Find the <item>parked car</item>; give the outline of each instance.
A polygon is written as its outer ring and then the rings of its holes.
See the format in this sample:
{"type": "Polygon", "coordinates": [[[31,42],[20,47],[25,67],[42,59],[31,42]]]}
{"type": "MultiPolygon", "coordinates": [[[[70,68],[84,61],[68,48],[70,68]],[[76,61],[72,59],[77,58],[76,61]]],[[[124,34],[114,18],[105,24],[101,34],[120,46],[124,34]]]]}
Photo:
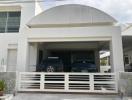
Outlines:
{"type": "Polygon", "coordinates": [[[63,65],[62,60],[61,60],[57,57],[48,57],[48,58],[44,60],[39,64],[37,66],[37,70],[36,68],[37,72],[63,72],[63,65]]]}
{"type": "Polygon", "coordinates": [[[82,59],[74,61],[71,65],[72,68],[71,69],[72,72],[96,72],[97,71],[96,66],[95,64],[85,59],[82,59]]]}

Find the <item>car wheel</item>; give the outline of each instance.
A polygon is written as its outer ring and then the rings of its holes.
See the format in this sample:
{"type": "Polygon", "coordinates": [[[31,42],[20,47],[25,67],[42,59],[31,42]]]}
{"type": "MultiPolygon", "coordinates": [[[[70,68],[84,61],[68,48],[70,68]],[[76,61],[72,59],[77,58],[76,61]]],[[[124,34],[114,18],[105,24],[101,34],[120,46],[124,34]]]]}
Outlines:
{"type": "Polygon", "coordinates": [[[53,66],[48,66],[46,70],[48,72],[55,72],[55,70],[53,66]]]}

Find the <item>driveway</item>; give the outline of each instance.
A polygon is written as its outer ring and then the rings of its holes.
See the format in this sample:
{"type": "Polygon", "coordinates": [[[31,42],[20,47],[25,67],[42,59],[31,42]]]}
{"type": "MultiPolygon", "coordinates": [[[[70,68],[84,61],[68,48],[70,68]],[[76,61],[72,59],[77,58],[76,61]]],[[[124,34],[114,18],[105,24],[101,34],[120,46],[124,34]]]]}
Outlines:
{"type": "Polygon", "coordinates": [[[14,98],[13,100],[121,100],[119,96],[115,95],[97,95],[93,94],[95,95],[89,94],[62,94],[48,93],[18,93],[14,98]]]}

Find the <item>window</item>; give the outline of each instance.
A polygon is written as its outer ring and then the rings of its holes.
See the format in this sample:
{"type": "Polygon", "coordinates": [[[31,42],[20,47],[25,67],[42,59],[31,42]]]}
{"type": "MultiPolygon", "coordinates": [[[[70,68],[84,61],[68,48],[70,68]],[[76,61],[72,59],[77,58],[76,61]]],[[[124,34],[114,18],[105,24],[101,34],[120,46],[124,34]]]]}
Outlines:
{"type": "Polygon", "coordinates": [[[129,58],[130,57],[126,56],[125,55],[124,60],[125,65],[129,64],[129,58]]]}
{"type": "Polygon", "coordinates": [[[7,33],[5,32],[9,33],[14,32],[19,32],[20,22],[21,12],[20,11],[18,12],[0,12],[0,33],[7,33]]]}

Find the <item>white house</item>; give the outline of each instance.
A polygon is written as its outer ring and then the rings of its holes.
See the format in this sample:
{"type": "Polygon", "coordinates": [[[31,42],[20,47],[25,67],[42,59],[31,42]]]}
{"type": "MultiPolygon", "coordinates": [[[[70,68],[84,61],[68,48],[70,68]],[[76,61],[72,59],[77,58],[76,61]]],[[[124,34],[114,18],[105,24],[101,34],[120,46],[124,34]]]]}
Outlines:
{"type": "MultiPolygon", "coordinates": [[[[132,49],[131,45],[132,41],[132,24],[131,23],[127,23],[127,24],[123,26],[122,31],[122,39],[123,47],[123,51],[124,65],[125,71],[127,71],[131,72],[132,70],[132,66],[131,68],[132,64],[132,49]]],[[[105,52],[99,56],[101,57],[100,58],[102,59],[109,60],[105,62],[109,62],[110,52],[108,51],[109,52],[105,52]]],[[[109,68],[110,66],[109,67],[107,63],[105,66],[100,66],[104,68],[102,68],[103,71],[109,68]]]]}
{"type": "MultiPolygon", "coordinates": [[[[117,92],[117,87],[118,74],[120,71],[124,71],[123,54],[122,43],[121,30],[117,23],[118,23],[114,18],[104,12],[92,7],[76,4],[69,4],[57,6],[43,11],[40,4],[43,2],[38,2],[34,0],[34,2],[27,3],[21,2],[11,1],[12,3],[1,1],[0,4],[0,58],[1,66],[7,66],[6,71],[16,71],[20,72],[20,78],[19,76],[20,81],[19,88],[20,91],[48,91],[71,92],[78,92],[75,90],[79,90],[81,92],[110,92],[112,91],[117,92]],[[82,56],[87,56],[91,55],[94,60],[95,64],[97,68],[97,73],[87,73],[89,72],[81,73],[73,73],[68,70],[63,72],[53,73],[42,73],[36,72],[36,65],[43,59],[49,56],[54,56],[53,52],[59,55],[66,56],[70,57],[70,61],[72,62],[74,53],[77,52],[76,56],[77,55],[82,56]],[[99,52],[104,50],[110,50],[111,73],[100,73],[100,65],[99,52]],[[59,81],[55,82],[51,79],[52,80],[46,82],[46,77],[50,77],[55,78],[55,74],[57,78],[64,77],[64,80],[59,81]],[[84,80],[78,80],[77,83],[74,79],[70,82],[70,77],[77,78],[78,74],[81,79],[86,78],[85,76],[89,77],[87,84],[84,80]],[[35,81],[35,79],[32,79],[32,82],[26,79],[32,78],[36,78],[38,74],[39,81],[35,81]],[[48,88],[47,89],[48,85],[52,87],[52,85],[58,88],[48,88]],[[71,54],[67,53],[69,52],[74,52],[71,54]],[[84,89],[80,86],[83,85],[84,89]],[[72,87],[74,84],[75,88],[72,87]],[[103,81],[99,81],[99,79],[103,81]]],[[[67,57],[67,61],[69,60],[67,57]]]]}
{"type": "Polygon", "coordinates": [[[124,55],[124,64],[126,69],[130,69],[130,67],[127,67],[132,64],[132,49],[131,45],[132,41],[132,24],[128,24],[128,27],[125,28],[122,33],[123,45],[124,51],[123,49],[124,55]]]}

